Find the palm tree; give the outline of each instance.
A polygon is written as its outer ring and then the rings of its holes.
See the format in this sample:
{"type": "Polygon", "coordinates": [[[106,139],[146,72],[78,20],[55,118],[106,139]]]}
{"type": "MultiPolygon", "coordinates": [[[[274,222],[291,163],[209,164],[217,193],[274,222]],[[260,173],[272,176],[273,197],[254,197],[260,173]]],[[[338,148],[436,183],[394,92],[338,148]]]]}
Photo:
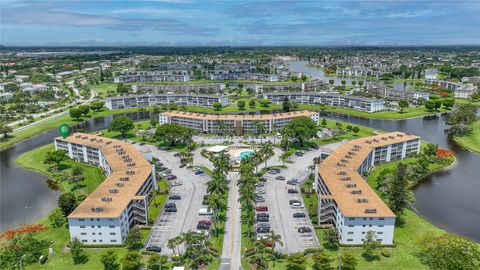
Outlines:
{"type": "Polygon", "coordinates": [[[175,257],[176,257],[176,253],[175,249],[177,245],[176,242],[176,238],[171,238],[173,239],[168,239],[167,243],[167,247],[171,249],[175,257]]]}
{"type": "Polygon", "coordinates": [[[218,173],[214,173],[211,180],[207,182],[207,192],[210,194],[214,193],[223,194],[228,190],[228,185],[225,180],[225,177],[217,172],[218,173]]]}
{"type": "Polygon", "coordinates": [[[271,251],[273,254],[276,244],[276,243],[281,244],[279,245],[283,247],[283,242],[279,239],[281,239],[281,236],[277,234],[272,230],[271,230],[269,235],[268,236],[268,240],[271,241],[272,245],[271,247],[271,251]]]}
{"type": "Polygon", "coordinates": [[[174,239],[176,248],[177,248],[177,254],[180,255],[179,246],[184,242],[184,238],[180,236],[176,236],[174,239]]]}
{"type": "Polygon", "coordinates": [[[284,129],[283,128],[281,135],[282,135],[281,144],[280,142],[282,149],[283,147],[285,151],[288,151],[288,147],[290,142],[289,139],[290,141],[290,134],[284,129]]]}
{"type": "Polygon", "coordinates": [[[255,120],[254,123],[256,127],[256,131],[257,135],[260,135],[261,143],[262,145],[263,143],[263,136],[261,134],[265,133],[265,127],[263,123],[257,120],[255,120]]]}
{"type": "Polygon", "coordinates": [[[281,160],[283,164],[283,166],[285,166],[285,162],[288,158],[289,156],[288,152],[283,152],[279,157],[280,161],[281,160]]]}
{"type": "Polygon", "coordinates": [[[231,167],[229,158],[225,155],[224,151],[217,156],[213,158],[212,162],[216,170],[217,169],[224,175],[228,174],[228,170],[229,171],[231,167]]]}
{"type": "Polygon", "coordinates": [[[260,152],[265,162],[265,164],[264,168],[268,167],[267,166],[268,157],[273,156],[275,154],[273,148],[274,147],[270,144],[264,144],[260,150],[260,152]]]}
{"type": "Polygon", "coordinates": [[[224,209],[224,204],[222,198],[222,196],[217,193],[214,192],[209,196],[207,204],[208,208],[209,209],[213,211],[214,219],[214,226],[215,236],[218,236],[217,224],[218,220],[218,214],[223,207],[224,209]]]}

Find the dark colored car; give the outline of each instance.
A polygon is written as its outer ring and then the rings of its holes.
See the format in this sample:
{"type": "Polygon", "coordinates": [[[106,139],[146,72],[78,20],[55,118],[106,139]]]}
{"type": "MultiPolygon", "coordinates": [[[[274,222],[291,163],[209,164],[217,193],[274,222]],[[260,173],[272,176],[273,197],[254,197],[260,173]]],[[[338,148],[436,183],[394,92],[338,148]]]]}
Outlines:
{"type": "Polygon", "coordinates": [[[255,200],[255,202],[258,202],[256,203],[261,202],[265,202],[265,198],[261,196],[257,196],[255,200]]]}
{"type": "Polygon", "coordinates": [[[270,228],[268,227],[257,227],[257,233],[268,233],[270,232],[270,228]]]}
{"type": "Polygon", "coordinates": [[[306,214],[304,213],[294,213],[293,216],[293,218],[305,218],[306,216],[306,214]]]}
{"type": "MultiPolygon", "coordinates": [[[[157,170],[162,171],[164,171],[168,169],[167,167],[161,167],[157,170]]],[[[162,166],[161,164],[160,166],[162,166]]]]}
{"type": "Polygon", "coordinates": [[[298,180],[294,178],[295,179],[288,180],[287,183],[289,185],[295,185],[299,184],[299,181],[298,180]]]}
{"type": "Polygon", "coordinates": [[[268,210],[268,206],[258,206],[257,208],[256,206],[256,211],[261,212],[267,212],[268,210]]]}
{"type": "Polygon", "coordinates": [[[195,170],[195,175],[200,175],[204,173],[202,170],[197,170],[196,172],[195,170]]]}
{"type": "Polygon", "coordinates": [[[210,226],[206,224],[200,223],[198,223],[197,226],[197,230],[209,230],[210,228],[210,226]]]}
{"type": "Polygon", "coordinates": [[[181,196],[179,195],[170,195],[169,198],[171,200],[181,200],[181,196]]]}
{"type": "Polygon", "coordinates": [[[259,181],[264,182],[268,181],[267,180],[267,178],[265,177],[261,177],[260,176],[259,181]]]}
{"type": "Polygon", "coordinates": [[[170,180],[174,180],[178,178],[174,175],[169,175],[165,177],[167,178],[165,179],[170,180]]]}
{"type": "Polygon", "coordinates": [[[295,155],[300,157],[304,155],[304,152],[302,151],[298,151],[294,153],[296,154],[295,155]]]}
{"type": "Polygon", "coordinates": [[[289,203],[289,205],[292,205],[294,203],[302,203],[298,200],[290,200],[289,203]]]}
{"type": "Polygon", "coordinates": [[[198,224],[205,224],[209,226],[211,225],[211,221],[209,220],[202,220],[198,221],[198,224]]]}
{"type": "Polygon", "coordinates": [[[267,217],[268,219],[269,215],[268,213],[257,213],[257,218],[262,217],[267,217]]]}
{"type": "Polygon", "coordinates": [[[161,252],[161,247],[155,246],[150,246],[146,248],[146,251],[151,251],[159,253],[161,252]]]}
{"type": "Polygon", "coordinates": [[[174,203],[166,203],[165,206],[165,208],[176,208],[176,204],[174,203]]]}
{"type": "Polygon", "coordinates": [[[183,163],[179,165],[179,168],[183,168],[187,166],[187,164],[185,163],[183,163]]]}
{"type": "Polygon", "coordinates": [[[274,179],[279,180],[283,180],[281,181],[285,180],[285,177],[283,176],[278,176],[274,179]]]}
{"type": "Polygon", "coordinates": [[[174,156],[175,157],[179,157],[181,155],[179,153],[175,153],[174,156]]]}
{"type": "Polygon", "coordinates": [[[319,148],[319,146],[315,144],[311,146],[313,149],[318,150],[319,148]]]}
{"type": "Polygon", "coordinates": [[[264,217],[260,216],[262,217],[257,217],[257,222],[269,222],[269,217],[264,217]]]}
{"type": "Polygon", "coordinates": [[[169,213],[170,212],[177,212],[177,209],[174,207],[168,207],[170,208],[165,208],[165,212],[169,213]]]}
{"type": "Polygon", "coordinates": [[[299,227],[298,230],[299,233],[311,233],[312,231],[312,229],[308,227],[299,227]]]}
{"type": "Polygon", "coordinates": [[[288,189],[288,194],[296,194],[299,192],[295,189],[288,189]]]}

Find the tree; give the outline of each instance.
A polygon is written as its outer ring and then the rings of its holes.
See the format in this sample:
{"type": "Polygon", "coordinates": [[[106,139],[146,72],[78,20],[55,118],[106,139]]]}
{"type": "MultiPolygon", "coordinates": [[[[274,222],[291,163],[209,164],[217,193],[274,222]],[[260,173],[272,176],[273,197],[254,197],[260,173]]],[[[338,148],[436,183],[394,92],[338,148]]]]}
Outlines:
{"type": "Polygon", "coordinates": [[[255,107],[256,106],[256,102],[255,99],[251,99],[249,102],[249,107],[255,107]]]}
{"type": "Polygon", "coordinates": [[[129,251],[122,260],[122,270],[137,270],[142,267],[143,267],[142,258],[142,256],[139,252],[135,251],[129,251]]]}
{"type": "Polygon", "coordinates": [[[455,102],[455,99],[453,98],[446,98],[443,100],[443,104],[446,109],[451,109],[453,106],[455,102]]]}
{"type": "Polygon", "coordinates": [[[222,104],[219,102],[214,102],[213,105],[215,111],[220,111],[222,108],[222,104]]]}
{"type": "Polygon", "coordinates": [[[438,146],[439,145],[435,144],[428,143],[424,149],[423,152],[424,155],[429,158],[434,157],[436,156],[437,148],[438,150],[438,146]]]}
{"type": "Polygon", "coordinates": [[[124,136],[131,130],[135,128],[134,123],[132,119],[126,116],[119,116],[115,118],[114,119],[107,130],[110,132],[120,132],[122,137],[126,137],[124,136]]]}
{"type": "Polygon", "coordinates": [[[343,85],[344,88],[346,85],[346,80],[341,80],[341,84],[343,85]]]}
{"type": "Polygon", "coordinates": [[[324,234],[324,238],[326,242],[326,245],[330,248],[337,248],[339,243],[339,238],[337,230],[333,228],[328,228],[330,229],[325,230],[324,234]]]}
{"type": "Polygon", "coordinates": [[[282,107],[283,105],[283,111],[288,112],[290,111],[290,104],[289,100],[287,96],[285,96],[283,100],[282,107]]]}
{"type": "Polygon", "coordinates": [[[327,121],[324,117],[321,122],[321,125],[325,127],[327,126],[327,121]]]}
{"type": "Polygon", "coordinates": [[[0,133],[3,134],[3,138],[7,138],[9,133],[13,132],[13,131],[12,127],[6,125],[6,124],[4,125],[0,125],[0,133]]]}
{"type": "Polygon", "coordinates": [[[88,257],[87,253],[83,250],[82,245],[83,245],[78,238],[74,238],[70,243],[70,250],[71,256],[75,265],[79,264],[83,264],[87,262],[88,261],[88,257]]]}
{"type": "Polygon", "coordinates": [[[451,112],[447,120],[447,124],[451,126],[448,131],[450,135],[462,136],[469,133],[471,130],[470,125],[474,123],[478,119],[477,114],[477,107],[471,104],[464,104],[459,107],[451,112]]]}
{"type": "Polygon", "coordinates": [[[269,157],[274,155],[275,151],[274,153],[273,147],[270,143],[266,143],[268,144],[263,145],[260,150],[259,153],[262,159],[264,160],[265,164],[264,168],[267,168],[267,162],[269,157]]]}
{"type": "Polygon", "coordinates": [[[175,103],[170,103],[168,106],[169,110],[177,110],[178,109],[178,105],[175,103]]]}
{"type": "Polygon", "coordinates": [[[292,80],[290,81],[296,82],[298,78],[297,76],[293,75],[292,75],[290,79],[292,80]]]}
{"type": "Polygon", "coordinates": [[[59,228],[63,226],[67,221],[66,217],[65,217],[60,209],[57,209],[48,217],[51,225],[54,228],[59,228]]]}
{"type": "Polygon", "coordinates": [[[167,247],[171,249],[173,253],[174,257],[176,257],[176,249],[175,249],[177,245],[176,242],[175,238],[171,238],[173,239],[168,239],[167,242],[167,247]]]}
{"type": "Polygon", "coordinates": [[[159,126],[158,126],[155,132],[155,137],[157,141],[165,142],[170,143],[171,146],[175,146],[178,143],[189,144],[192,140],[193,133],[191,129],[186,127],[181,126],[176,124],[164,124],[159,126]]]}
{"type": "Polygon", "coordinates": [[[307,76],[303,74],[301,75],[301,79],[304,83],[307,79],[307,76]]]}
{"type": "Polygon", "coordinates": [[[352,129],[353,133],[354,131],[355,136],[357,136],[359,131],[360,131],[360,128],[358,126],[354,126],[352,129]]]}
{"type": "Polygon", "coordinates": [[[68,155],[67,155],[66,151],[62,150],[57,150],[53,151],[47,152],[44,158],[44,164],[56,164],[57,167],[59,167],[62,161],[64,161],[68,159],[68,155]]]}
{"type": "Polygon", "coordinates": [[[34,238],[32,232],[27,234],[17,234],[8,242],[2,244],[2,248],[0,251],[0,269],[18,269],[20,259],[23,266],[33,264],[38,262],[39,257],[47,253],[47,249],[49,245],[49,242],[45,240],[38,240],[34,238]]]}
{"type": "Polygon", "coordinates": [[[90,110],[90,107],[87,105],[80,105],[79,108],[80,109],[82,114],[85,116],[87,116],[90,110]]]}
{"type": "Polygon", "coordinates": [[[105,103],[104,101],[96,101],[90,104],[90,109],[94,110],[92,111],[97,111],[97,112],[101,110],[104,107],[105,103]]]}
{"type": "Polygon", "coordinates": [[[443,100],[441,99],[436,99],[435,101],[434,99],[435,105],[435,110],[436,110],[438,111],[441,107],[443,103],[443,100]]]}
{"type": "Polygon", "coordinates": [[[131,250],[136,249],[140,244],[141,246],[142,235],[139,228],[137,227],[132,227],[129,231],[127,236],[125,240],[125,243],[128,249],[131,250]]]}
{"type": "Polygon", "coordinates": [[[357,82],[355,81],[351,81],[351,83],[354,87],[355,86],[357,82]]]}
{"type": "Polygon", "coordinates": [[[269,107],[271,102],[271,101],[267,99],[264,99],[260,100],[260,103],[262,107],[269,107]]]}
{"type": "Polygon", "coordinates": [[[118,257],[116,253],[112,250],[108,250],[103,254],[102,253],[101,258],[100,260],[104,267],[104,270],[118,270],[120,269],[120,265],[118,262],[118,257]]]}
{"type": "Polygon", "coordinates": [[[304,116],[299,116],[301,117],[296,117],[291,120],[284,128],[284,132],[282,133],[287,133],[291,139],[294,139],[298,141],[300,145],[303,145],[304,141],[308,140],[316,136],[317,131],[317,127],[315,121],[308,117],[304,116]]]}
{"type": "Polygon", "coordinates": [[[480,269],[480,250],[477,244],[463,237],[451,234],[444,234],[439,236],[429,235],[420,240],[419,245],[420,249],[418,256],[421,262],[429,267],[429,268],[437,270],[449,270],[453,269],[462,270],[467,270],[480,269]]]}
{"type": "Polygon", "coordinates": [[[344,125],[340,122],[336,122],[335,124],[339,130],[342,130],[342,125],[344,125]]]}
{"type": "Polygon", "coordinates": [[[360,81],[358,81],[359,86],[362,87],[364,83],[361,79],[360,81]]]}
{"type": "Polygon", "coordinates": [[[293,253],[288,256],[287,259],[287,269],[292,270],[300,270],[305,269],[306,258],[305,257],[303,253],[299,252],[295,253],[293,253]]]}
{"type": "Polygon", "coordinates": [[[238,102],[237,100],[237,105],[239,109],[240,110],[244,110],[245,108],[246,102],[243,100],[239,100],[238,102]]]}
{"type": "Polygon", "coordinates": [[[311,267],[315,270],[331,270],[333,269],[331,265],[334,259],[333,259],[329,256],[322,250],[319,251],[312,255],[313,263],[313,267],[311,267]]]}
{"type": "Polygon", "coordinates": [[[81,117],[82,113],[82,110],[79,108],[71,108],[69,111],[69,113],[70,117],[71,117],[77,120],[81,117]]]}
{"type": "Polygon", "coordinates": [[[167,257],[164,255],[160,256],[159,254],[155,253],[150,256],[150,257],[147,264],[149,269],[152,270],[158,270],[162,269],[163,265],[167,262],[167,257]]]}
{"type": "Polygon", "coordinates": [[[431,100],[426,100],[428,101],[425,101],[424,105],[427,110],[429,111],[433,111],[435,108],[435,101],[431,100]]]}
{"type": "Polygon", "coordinates": [[[159,121],[157,117],[152,117],[150,120],[150,125],[153,127],[157,126],[159,123],[159,121]]]}
{"type": "Polygon", "coordinates": [[[392,184],[391,184],[387,193],[387,197],[389,204],[389,206],[393,212],[397,215],[402,215],[404,210],[408,205],[410,197],[409,194],[407,174],[407,165],[400,163],[397,167],[394,176],[392,184]]]}
{"type": "Polygon", "coordinates": [[[131,87],[128,86],[123,84],[124,83],[119,83],[117,84],[117,88],[116,90],[119,95],[120,93],[120,95],[129,93],[131,91],[131,87]]]}
{"type": "Polygon", "coordinates": [[[372,260],[376,257],[375,252],[377,249],[379,245],[375,231],[368,231],[366,234],[365,241],[364,239],[363,246],[364,251],[363,256],[368,260],[372,260]]]}
{"type": "Polygon", "coordinates": [[[330,79],[329,82],[330,85],[334,85],[335,81],[332,79],[330,79]]]}
{"type": "Polygon", "coordinates": [[[267,238],[271,243],[271,253],[273,254],[274,250],[275,252],[275,247],[277,243],[281,245],[283,248],[283,242],[281,240],[281,235],[275,234],[276,233],[272,230],[271,229],[270,233],[267,238]]]}
{"type": "Polygon", "coordinates": [[[356,258],[352,255],[348,253],[341,253],[339,259],[339,266],[344,270],[355,270],[358,264],[358,262],[356,258]]]}
{"type": "Polygon", "coordinates": [[[407,100],[403,100],[403,99],[399,101],[398,104],[400,108],[400,112],[403,113],[405,108],[408,108],[409,104],[407,100]]]}
{"type": "Polygon", "coordinates": [[[65,193],[62,193],[59,197],[57,201],[57,204],[64,216],[66,217],[77,207],[78,203],[77,204],[77,199],[73,193],[69,192],[65,193]]]}

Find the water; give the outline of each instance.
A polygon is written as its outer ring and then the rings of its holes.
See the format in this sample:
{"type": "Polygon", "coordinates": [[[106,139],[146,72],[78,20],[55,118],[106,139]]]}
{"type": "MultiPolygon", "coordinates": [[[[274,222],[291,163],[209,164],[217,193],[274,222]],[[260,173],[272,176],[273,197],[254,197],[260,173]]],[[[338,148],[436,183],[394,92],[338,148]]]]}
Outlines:
{"type": "MultiPolygon", "coordinates": [[[[59,136],[56,129],[39,134],[36,136],[21,142],[10,148],[0,152],[0,231],[16,227],[21,224],[26,224],[31,223],[50,212],[56,205],[57,199],[60,193],[49,188],[46,183],[49,178],[40,173],[23,169],[16,164],[16,158],[23,153],[53,142],[54,137],[59,136]]],[[[107,117],[91,119],[76,126],[74,128],[83,128],[85,132],[93,131],[107,128],[110,123],[113,119],[112,115],[107,117]]],[[[150,119],[150,112],[133,113],[125,114],[136,121],[150,119]]]]}
{"type": "MultiPolygon", "coordinates": [[[[326,76],[322,70],[314,68],[307,67],[308,61],[289,61],[289,67],[291,71],[298,72],[302,72],[302,73],[324,81],[328,83],[330,80],[334,80],[334,85],[342,85],[342,80],[345,80],[347,86],[352,86],[351,81],[356,81],[356,87],[359,81],[363,81],[363,86],[373,81],[367,79],[361,78],[342,77],[332,76],[326,76]]],[[[394,82],[392,83],[383,83],[386,84],[392,84],[393,88],[401,90],[405,90],[408,84],[407,82],[394,82]]]]}

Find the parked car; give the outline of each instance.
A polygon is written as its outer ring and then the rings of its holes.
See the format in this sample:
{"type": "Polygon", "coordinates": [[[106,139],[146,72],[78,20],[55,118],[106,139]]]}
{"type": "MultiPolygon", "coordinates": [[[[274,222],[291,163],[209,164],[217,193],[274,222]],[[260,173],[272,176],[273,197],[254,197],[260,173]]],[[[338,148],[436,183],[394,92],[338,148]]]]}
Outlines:
{"type": "Polygon", "coordinates": [[[210,226],[206,224],[202,223],[198,223],[197,226],[197,230],[209,230],[210,228],[210,226]]]}
{"type": "Polygon", "coordinates": [[[258,188],[264,188],[264,184],[262,183],[258,184],[257,184],[253,187],[258,188]]]}
{"type": "Polygon", "coordinates": [[[171,200],[180,200],[181,199],[181,195],[175,194],[174,195],[170,195],[169,198],[171,200]]]}
{"type": "Polygon", "coordinates": [[[167,170],[168,168],[167,167],[163,167],[163,165],[159,165],[162,166],[157,170],[161,172],[167,170]]]}
{"type": "Polygon", "coordinates": [[[165,212],[177,212],[177,208],[175,207],[168,207],[170,208],[165,208],[165,212]]]}
{"type": "Polygon", "coordinates": [[[302,150],[295,152],[295,155],[300,157],[304,155],[304,151],[300,151],[302,150]]]}
{"type": "Polygon", "coordinates": [[[316,144],[315,144],[311,146],[313,149],[318,150],[319,148],[320,147],[316,144]]]}
{"type": "Polygon", "coordinates": [[[178,181],[174,181],[169,184],[172,186],[179,186],[183,185],[182,182],[178,181]]]}
{"type": "Polygon", "coordinates": [[[256,211],[261,212],[267,212],[268,210],[268,206],[257,206],[256,209],[256,211]]]}
{"type": "Polygon", "coordinates": [[[176,208],[176,203],[166,203],[165,206],[165,208],[176,208]]]}
{"type": "Polygon", "coordinates": [[[253,191],[257,194],[265,194],[266,193],[264,189],[256,189],[253,191]]]}
{"type": "Polygon", "coordinates": [[[201,170],[197,170],[196,172],[195,170],[195,175],[200,175],[204,173],[205,172],[201,170]]]}
{"type": "Polygon", "coordinates": [[[197,171],[201,169],[197,167],[193,167],[192,170],[193,171],[197,171]]]}
{"type": "Polygon", "coordinates": [[[285,180],[285,177],[283,176],[278,176],[274,179],[278,180],[282,180],[281,181],[285,180]]]}
{"type": "Polygon", "coordinates": [[[289,205],[292,205],[294,203],[302,203],[298,200],[293,199],[289,201],[289,205]]]}
{"type": "Polygon", "coordinates": [[[288,194],[296,194],[299,192],[295,189],[288,189],[288,194]]]}
{"type": "Polygon", "coordinates": [[[200,215],[213,215],[213,211],[211,209],[205,208],[201,208],[198,213],[200,215]]]}
{"type": "Polygon", "coordinates": [[[269,174],[273,174],[274,175],[279,173],[275,170],[272,169],[268,171],[269,174]]]}
{"type": "Polygon", "coordinates": [[[164,164],[162,162],[158,161],[155,163],[159,166],[163,166],[164,164]]]}
{"type": "Polygon", "coordinates": [[[291,185],[295,185],[299,184],[299,180],[297,178],[293,178],[293,179],[287,181],[287,184],[291,185]]]}
{"type": "Polygon", "coordinates": [[[311,233],[312,231],[312,229],[308,227],[304,226],[305,227],[299,227],[298,230],[299,233],[311,233]]]}
{"type": "Polygon", "coordinates": [[[262,177],[259,178],[259,181],[264,182],[268,181],[267,180],[267,178],[262,176],[262,177]]]}
{"type": "Polygon", "coordinates": [[[210,226],[211,225],[211,221],[209,220],[200,220],[199,219],[198,224],[205,224],[210,226]]]}
{"type": "Polygon", "coordinates": [[[262,217],[257,217],[257,222],[269,222],[269,217],[265,217],[261,216],[262,217]]]}
{"type": "Polygon", "coordinates": [[[299,203],[300,202],[296,202],[290,205],[292,206],[290,207],[295,208],[303,208],[303,204],[299,203]]]}
{"type": "Polygon", "coordinates": [[[160,253],[161,251],[161,247],[155,246],[148,246],[146,249],[146,251],[150,251],[160,253]]]}
{"type": "Polygon", "coordinates": [[[268,233],[270,232],[270,228],[263,227],[259,227],[258,229],[257,227],[257,233],[268,233]]]}
{"type": "Polygon", "coordinates": [[[174,157],[179,157],[180,155],[180,153],[176,153],[175,152],[174,157]]]}
{"type": "Polygon", "coordinates": [[[257,218],[262,217],[269,217],[269,214],[264,212],[260,213],[258,213],[256,214],[257,218]]]}
{"type": "Polygon", "coordinates": [[[255,202],[258,202],[256,203],[261,202],[265,202],[265,198],[261,196],[256,196],[255,202]]]}
{"type": "Polygon", "coordinates": [[[305,215],[307,214],[303,213],[298,212],[300,213],[295,213],[293,214],[293,218],[304,218],[307,216],[305,215]]]}
{"type": "Polygon", "coordinates": [[[183,168],[187,166],[187,164],[185,163],[181,163],[179,166],[179,168],[183,168]]]}
{"type": "Polygon", "coordinates": [[[178,178],[174,175],[167,175],[166,178],[168,180],[174,180],[178,178]]]}

